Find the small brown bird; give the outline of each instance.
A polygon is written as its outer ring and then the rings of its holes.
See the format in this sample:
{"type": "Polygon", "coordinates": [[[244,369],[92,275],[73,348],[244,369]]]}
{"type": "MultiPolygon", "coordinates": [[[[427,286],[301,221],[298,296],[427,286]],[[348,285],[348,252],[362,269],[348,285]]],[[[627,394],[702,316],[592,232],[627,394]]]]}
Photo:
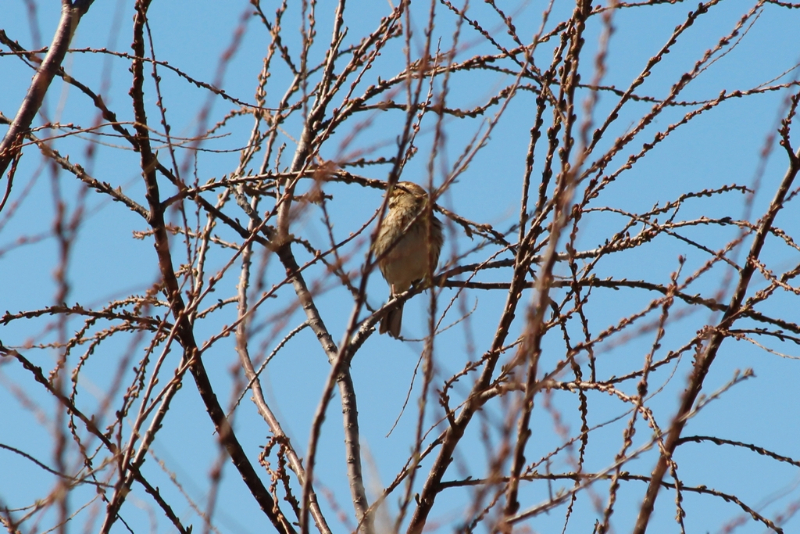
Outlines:
{"type": "MultiPolygon", "coordinates": [[[[431,215],[429,224],[427,206],[429,197],[425,189],[414,183],[404,181],[396,184],[389,193],[388,213],[382,223],[373,247],[381,272],[390,286],[391,298],[408,290],[413,283],[427,278],[437,264],[444,239],[441,222],[435,217],[431,215]]],[[[381,334],[388,332],[393,337],[398,338],[401,330],[403,303],[382,318],[379,330],[381,334]]]]}

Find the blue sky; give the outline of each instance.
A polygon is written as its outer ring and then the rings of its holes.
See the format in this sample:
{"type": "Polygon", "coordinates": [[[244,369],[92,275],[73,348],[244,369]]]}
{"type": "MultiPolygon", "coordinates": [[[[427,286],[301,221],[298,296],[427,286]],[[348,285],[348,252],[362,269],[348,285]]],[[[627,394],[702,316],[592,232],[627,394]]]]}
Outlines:
{"type": "MultiPolygon", "coordinates": [[[[689,192],[735,184],[753,188],[751,223],[762,217],[787,167],[786,154],[777,144],[765,145],[786,112],[787,89],[728,100],[684,124],[611,185],[592,206],[639,213],[689,192]]],[[[755,375],[708,404],[690,422],[684,435],[712,435],[756,445],[798,459],[797,346],[768,339],[764,343],[788,357],[726,339],[703,389],[707,395],[728,383],[737,369],[753,368],[755,375]]],[[[156,57],[198,80],[218,83],[228,94],[250,104],[269,38],[246,2],[154,2],[149,13],[156,57]],[[236,28],[245,30],[231,61],[220,62],[236,28]]],[[[72,214],[85,191],[69,173],[55,171],[29,146],[18,169],[9,206],[0,215],[0,308],[14,313],[54,305],[57,244],[50,236],[57,188],[72,214]]],[[[420,377],[410,386],[423,344],[375,335],[363,347],[351,365],[357,393],[368,490],[387,486],[408,458],[415,422],[420,377]],[[411,388],[411,397],[396,429],[389,434],[411,388]]],[[[160,279],[151,237],[135,238],[148,227],[139,216],[99,194],[89,192],[68,269],[69,302],[95,307],[130,294],[142,294],[160,279]]],[[[467,219],[507,231],[518,219],[519,195],[536,95],[521,89],[510,101],[485,144],[439,203],[467,219]]],[[[766,3],[739,41],[680,93],[679,101],[705,101],[727,92],[796,81],[800,49],[797,10],[766,3]]],[[[682,445],[676,458],[683,482],[732,494],[772,519],[800,503],[797,468],[743,449],[706,443],[682,445]]],[[[144,469],[188,524],[203,524],[155,459],[161,459],[195,502],[206,503],[211,467],[219,455],[213,428],[193,384],[188,380],[176,398],[144,469]]],[[[266,396],[302,457],[329,366],[314,336],[308,329],[288,342],[263,375],[266,396]]],[[[602,84],[624,90],[697,4],[665,4],[617,10],[602,84]]],[[[16,362],[2,361],[0,372],[0,443],[24,450],[51,465],[54,403],[16,362]]],[[[503,291],[466,291],[441,323],[446,326],[474,307],[469,319],[436,337],[434,388],[488,348],[505,300],[503,291]]],[[[637,92],[659,98],[755,5],[741,0],[727,0],[715,5],[682,35],[637,92]]],[[[139,202],[145,203],[138,158],[119,138],[81,135],[54,140],[54,147],[139,202]]],[[[606,257],[596,268],[596,276],[666,283],[685,254],[684,278],[707,262],[708,253],[662,236],[627,255],[606,257]]],[[[161,67],[162,90],[173,135],[192,138],[237,107],[161,67]],[[210,102],[208,119],[200,124],[197,111],[210,102]]],[[[404,118],[402,112],[368,111],[342,126],[319,152],[325,159],[340,161],[355,154],[391,156],[404,118]]],[[[187,181],[219,178],[235,169],[252,127],[252,117],[237,117],[200,146],[208,151],[177,150],[177,163],[187,181]]],[[[331,500],[352,520],[337,397],[329,407],[320,445],[317,489],[335,532],[344,531],[331,500]]],[[[128,60],[78,52],[67,55],[66,70],[99,93],[124,122],[131,120],[128,60]]],[[[147,343],[125,334],[99,344],[80,374],[78,399],[89,412],[96,408],[123,358],[139,359],[147,343]]],[[[95,2],[81,23],[71,47],[130,51],[131,2],[95,2]]],[[[553,414],[560,414],[568,437],[580,430],[576,395],[555,391],[538,396],[528,457],[531,461],[561,445],[565,438],[555,430],[553,414]]],[[[221,532],[256,532],[271,528],[228,461],[221,482],[216,521],[221,532]]],[[[335,239],[342,239],[368,221],[381,202],[381,191],[331,182],[325,186],[335,239]]],[[[0,502],[10,508],[25,506],[52,489],[54,478],[9,452],[0,450],[0,502]]],[[[480,432],[495,436],[509,406],[497,403],[483,410],[459,447],[446,480],[484,475],[488,456],[480,432]]],[[[42,39],[37,42],[23,1],[8,0],[0,15],[0,28],[26,48],[42,47],[50,40],[59,16],[55,5],[39,4],[34,20],[42,39]]],[[[25,346],[57,340],[56,319],[47,316],[0,326],[2,344],[22,350],[47,371],[55,362],[57,351],[25,346]]],[[[594,334],[645,307],[655,296],[637,289],[598,289],[586,309],[594,334]]],[[[304,319],[288,286],[263,308],[253,324],[265,326],[251,342],[265,354],[304,319]]],[[[320,264],[308,270],[307,279],[322,288],[314,299],[335,341],[340,342],[352,309],[352,297],[320,264]]],[[[651,328],[633,336],[613,339],[598,351],[598,377],[606,378],[640,368],[655,336],[651,328]]],[[[663,429],[674,412],[691,366],[691,352],[653,374],[649,404],[663,429]]],[[[741,508],[716,497],[684,493],[687,532],[720,532],[743,516],[741,508]]],[[[446,142],[433,164],[433,182],[439,185],[472,137],[481,134],[500,106],[475,119],[448,118],[443,122],[446,142]]],[[[478,105],[515,80],[509,73],[466,71],[452,76],[447,105],[464,109],[478,105]]],[[[88,126],[97,118],[88,97],[55,79],[43,110],[48,121],[88,126]]],[[[677,348],[719,317],[706,309],[677,305],[658,356],[677,348]]],[[[744,217],[748,196],[735,192],[685,201],[678,219],[744,217]]],[[[33,73],[22,61],[0,55],[0,112],[12,117],[33,73]]],[[[204,357],[223,407],[235,396],[232,372],[237,362],[232,338],[224,338],[204,357]]],[[[580,250],[593,249],[625,226],[626,217],[606,210],[586,213],[576,241],[580,250]]],[[[391,11],[387,2],[348,2],[344,46],[353,45],[391,11]]],[[[586,470],[602,470],[613,462],[627,418],[592,430],[586,470]]],[[[168,522],[139,487],[128,499],[121,514],[135,531],[171,531],[168,522]]],[[[270,432],[246,395],[235,415],[236,431],[253,463],[270,432]]],[[[406,166],[402,178],[426,184],[436,118],[430,113],[422,122],[415,155],[406,166]]],[[[469,490],[449,490],[440,496],[430,520],[450,532],[463,521],[469,490]]],[[[613,160],[608,173],[696,106],[667,109],[613,160]]],[[[617,533],[631,531],[645,485],[630,481],[622,486],[612,525],[617,533]]],[[[581,494],[566,532],[589,532],[606,502],[606,484],[596,483],[599,513],[588,492],[581,494]]],[[[402,41],[391,42],[355,92],[404,69],[402,41]]],[[[542,2],[509,2],[501,7],[514,18],[518,35],[530,39],[541,23],[542,2]]],[[[319,207],[308,206],[290,230],[324,249],[328,239],[319,207]]],[[[590,427],[614,420],[630,408],[604,393],[590,392],[590,427]]],[[[629,102],[598,147],[604,151],[652,107],[651,102],[629,102]]],[[[762,258],[778,275],[798,265],[799,252],[770,236],[762,258]]],[[[681,234],[717,251],[738,234],[734,226],[681,229],[681,234]]],[[[685,290],[728,302],[731,286],[720,266],[685,290]]],[[[404,336],[418,339],[425,331],[428,293],[405,304],[404,336]]],[[[663,489],[651,522],[651,532],[676,532],[674,494],[663,489]]],[[[486,5],[474,3],[467,11],[504,46],[514,46],[497,16],[486,5]]],[[[797,293],[778,292],[759,310],[797,324],[797,293]]],[[[597,16],[587,26],[581,75],[586,84],[592,79],[601,26],[597,16]]],[[[317,6],[317,40],[309,64],[321,62],[330,37],[332,4],[317,6]]],[[[497,51],[478,33],[464,25],[456,60],[497,51]]],[[[275,59],[266,97],[267,106],[277,104],[291,80],[285,64],[275,59]]],[[[450,223],[442,263],[480,242],[450,223]]],[[[236,318],[232,306],[197,323],[198,338],[205,340],[236,318]]],[[[564,526],[563,507],[523,523],[531,532],[556,532],[564,526]]],[[[295,55],[300,39],[300,11],[294,4],[283,18],[284,42],[295,55]]],[[[411,58],[420,57],[428,5],[414,4],[411,58]]],[[[301,127],[298,114],[286,121],[278,140],[286,145],[282,166],[288,165],[301,127]]],[[[564,357],[562,335],[556,330],[543,341],[542,370],[564,357]]],[[[449,50],[455,27],[452,15],[438,3],[435,36],[449,50]]],[[[356,277],[366,251],[367,233],[344,248],[347,269],[356,277]]],[[[226,275],[202,309],[236,293],[238,262],[226,275]]],[[[552,488],[540,481],[523,487],[523,509],[546,500],[552,488]]],[[[368,304],[378,308],[389,294],[385,283],[375,272],[368,283],[368,304]]],[[[797,212],[790,203],[775,223],[796,240],[797,212]]],[[[657,458],[652,450],[626,465],[628,471],[648,475],[657,458]]],[[[603,120],[619,99],[604,91],[594,111],[594,125],[603,120]]],[[[267,287],[283,278],[283,269],[274,258],[265,262],[263,282],[267,287]]],[[[574,4],[556,0],[546,30],[570,15],[574,4]]],[[[540,45],[534,58],[540,68],[549,64],[557,38],[540,45]]],[[[74,529],[92,529],[97,503],[76,516],[74,529]]],[[[229,262],[231,252],[221,248],[206,265],[209,274],[229,262]]],[[[151,124],[160,129],[152,83],[145,94],[151,124]]],[[[352,168],[353,173],[385,180],[387,166],[352,168]]],[[[76,509],[95,495],[91,488],[77,490],[70,504],[76,509]]],[[[748,519],[729,532],[763,532],[764,525],[748,519]]],[[[551,472],[571,471],[569,454],[554,457],[551,472]]],[[[537,185],[546,143],[541,140],[532,178],[537,185]]],[[[648,442],[652,431],[640,424],[633,448],[648,442]]],[[[486,273],[480,280],[509,280],[509,270],[486,273]]],[[[520,310],[508,341],[520,334],[524,314],[520,310]]],[[[44,513],[37,529],[51,528],[54,512],[44,513]]],[[[64,327],[70,335],[84,324],[73,316],[64,327]]],[[[440,296],[439,311],[456,295],[448,288],[440,296]]],[[[468,264],[488,257],[481,250],[459,261],[468,264]]],[[[241,240],[218,224],[220,239],[241,240]]],[[[168,367],[178,364],[178,349],[167,355],[168,367]]],[[[791,533],[800,520],[792,517],[783,527],[791,533]]],[[[466,394],[471,380],[456,387],[457,396],[466,394]]],[[[578,323],[572,323],[570,335],[582,340],[578,323]]],[[[264,12],[271,17],[278,4],[264,3],[264,12]]],[[[389,515],[396,513],[396,496],[386,505],[389,515]]],[[[311,256],[295,245],[299,263],[311,256]]],[[[88,349],[76,347],[71,365],[88,349]]],[[[567,265],[558,265],[556,275],[569,275],[567,265]]],[[[423,460],[418,485],[431,463],[423,460]]],[[[180,214],[173,210],[170,223],[181,224],[180,214]]],[[[760,277],[749,294],[767,285],[760,277]]],[[[620,387],[634,395],[635,381],[620,387]]],[[[589,94],[579,89],[577,103],[589,94]]]]}

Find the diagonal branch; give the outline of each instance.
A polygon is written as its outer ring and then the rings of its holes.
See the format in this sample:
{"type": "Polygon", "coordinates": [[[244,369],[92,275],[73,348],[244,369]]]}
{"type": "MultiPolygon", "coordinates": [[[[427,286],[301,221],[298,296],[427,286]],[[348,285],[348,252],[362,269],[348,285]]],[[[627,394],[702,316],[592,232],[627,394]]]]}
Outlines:
{"type": "Polygon", "coordinates": [[[757,261],[775,217],[782,208],[787,194],[800,168],[800,148],[794,156],[789,158],[789,167],[765,215],[759,224],[744,267],[741,272],[738,283],[727,309],[719,323],[713,330],[705,350],[698,355],[688,386],[682,397],[680,406],[669,429],[664,448],[652,473],[645,497],[641,506],[633,534],[644,534],[654,507],[656,498],[666,471],[672,462],[672,455],[680,442],[681,434],[703,385],[704,380],[731,326],[740,316],[742,305],[757,265],[757,261]]]}
{"type": "Polygon", "coordinates": [[[81,18],[89,9],[92,1],[76,1],[73,5],[67,0],[62,0],[62,14],[52,42],[47,54],[33,79],[25,97],[9,129],[0,144],[0,175],[4,174],[9,164],[16,156],[21,147],[22,138],[29,130],[33,119],[40,109],[48,89],[57,71],[60,67],[65,57],[71,40],[81,18]]]}
{"type": "MultiPolygon", "coordinates": [[[[136,58],[132,63],[133,83],[131,94],[136,121],[135,130],[136,147],[140,153],[141,167],[146,189],[145,195],[150,207],[149,223],[153,231],[159,266],[175,323],[178,338],[184,351],[183,361],[188,364],[199,392],[222,443],[251,493],[277,530],[285,534],[293,534],[295,530],[270,495],[241,446],[214,392],[195,339],[193,328],[182,297],[179,283],[174,270],[168,234],[165,227],[164,208],[160,201],[160,193],[156,175],[157,162],[150,145],[143,91],[144,75],[143,71],[144,43],[143,29],[150,0],[138,0],[136,9],[133,46],[136,58]]],[[[112,510],[108,510],[107,522],[115,520],[116,513],[112,510]]]]}

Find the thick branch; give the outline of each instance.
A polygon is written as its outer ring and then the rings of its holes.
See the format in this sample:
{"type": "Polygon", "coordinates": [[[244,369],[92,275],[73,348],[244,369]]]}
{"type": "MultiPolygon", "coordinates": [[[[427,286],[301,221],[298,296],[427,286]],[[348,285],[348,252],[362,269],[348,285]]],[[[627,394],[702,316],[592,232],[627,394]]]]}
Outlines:
{"type": "Polygon", "coordinates": [[[681,434],[703,385],[704,380],[729,329],[739,316],[752,276],[756,269],[756,264],[768,233],[800,168],[800,149],[791,159],[787,171],[767,212],[760,223],[749,252],[746,264],[741,272],[739,281],[726,311],[718,325],[714,328],[705,350],[697,357],[687,390],[684,392],[679,409],[674,418],[661,455],[651,476],[651,480],[641,506],[633,534],[645,534],[663,478],[672,460],[672,455],[680,442],[681,434]]]}
{"type": "Polygon", "coordinates": [[[32,82],[18,112],[5,136],[0,144],[0,175],[3,174],[20,149],[22,138],[29,130],[34,117],[40,109],[48,89],[63,61],[75,30],[81,18],[88,10],[92,2],[76,2],[73,6],[65,0],[62,4],[62,14],[51,45],[32,82]]]}
{"type": "MultiPolygon", "coordinates": [[[[137,4],[134,26],[134,37],[133,46],[136,58],[132,63],[133,83],[131,94],[136,122],[136,144],[140,155],[142,172],[146,188],[146,196],[150,209],[150,225],[153,231],[158,262],[178,333],[178,338],[184,350],[183,362],[188,362],[198,390],[221,441],[254,498],[277,530],[285,534],[295,533],[293,527],[272,498],[244,452],[214,392],[195,340],[193,331],[173,265],[168,234],[166,230],[164,218],[164,207],[160,202],[160,193],[155,171],[157,164],[151,148],[145,108],[143,87],[144,77],[143,69],[144,43],[143,30],[149,0],[141,0],[137,4]]],[[[109,509],[109,515],[113,522],[114,511],[109,509]]]]}

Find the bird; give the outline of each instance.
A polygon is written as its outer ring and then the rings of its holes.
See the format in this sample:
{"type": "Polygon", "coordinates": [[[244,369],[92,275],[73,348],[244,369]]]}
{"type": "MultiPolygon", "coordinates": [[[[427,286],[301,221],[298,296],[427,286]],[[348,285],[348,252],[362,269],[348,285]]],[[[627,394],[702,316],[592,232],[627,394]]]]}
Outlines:
{"type": "MultiPolygon", "coordinates": [[[[382,221],[372,247],[382,274],[390,287],[390,300],[408,290],[413,284],[426,279],[437,265],[444,240],[442,223],[433,215],[427,204],[431,200],[426,190],[413,182],[402,181],[389,188],[388,212],[382,221]]],[[[380,334],[388,332],[391,337],[399,338],[402,322],[403,302],[381,318],[379,330],[380,334]]]]}

